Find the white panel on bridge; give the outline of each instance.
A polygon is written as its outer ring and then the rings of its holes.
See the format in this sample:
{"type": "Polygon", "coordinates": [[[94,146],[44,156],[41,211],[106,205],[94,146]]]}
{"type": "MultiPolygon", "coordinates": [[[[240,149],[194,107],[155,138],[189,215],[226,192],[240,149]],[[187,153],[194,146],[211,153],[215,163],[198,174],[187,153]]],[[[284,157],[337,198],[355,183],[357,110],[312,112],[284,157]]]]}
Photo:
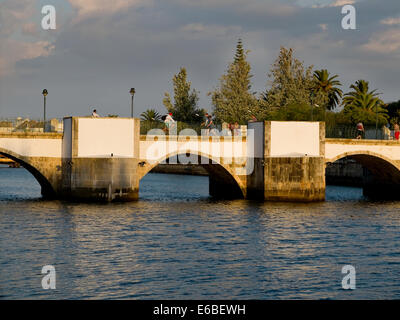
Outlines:
{"type": "Polygon", "coordinates": [[[320,149],[319,122],[285,122],[271,121],[271,151],[270,155],[273,157],[283,156],[281,157],[300,156],[320,156],[320,149]]]}
{"type": "Polygon", "coordinates": [[[12,151],[14,153],[21,156],[32,157],[60,157],[61,155],[62,142],[61,138],[54,138],[56,139],[46,138],[42,139],[38,138],[20,138],[0,138],[0,147],[6,150],[12,151]]]}
{"type": "Polygon", "coordinates": [[[114,157],[134,157],[134,119],[108,118],[78,118],[78,157],[110,157],[112,153],[114,157]]]}

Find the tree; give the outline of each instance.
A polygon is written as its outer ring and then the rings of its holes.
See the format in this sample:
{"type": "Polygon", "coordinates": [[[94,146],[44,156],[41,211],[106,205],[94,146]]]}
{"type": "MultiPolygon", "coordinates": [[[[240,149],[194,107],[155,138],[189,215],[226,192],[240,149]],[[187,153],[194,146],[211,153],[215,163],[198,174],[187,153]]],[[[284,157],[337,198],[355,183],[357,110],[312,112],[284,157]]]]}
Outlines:
{"type": "Polygon", "coordinates": [[[221,76],[219,87],[208,93],[211,97],[214,108],[214,113],[216,117],[217,121],[221,121],[232,123],[237,122],[241,124],[246,124],[251,117],[253,115],[257,116],[258,112],[257,100],[251,90],[251,79],[252,75],[250,73],[251,67],[247,60],[247,52],[244,51],[241,39],[239,39],[236,48],[236,52],[234,57],[234,61],[230,63],[225,74],[221,76]]]}
{"type": "Polygon", "coordinates": [[[400,100],[396,102],[392,102],[387,105],[388,115],[392,124],[399,123],[400,121],[400,100]]]}
{"type": "Polygon", "coordinates": [[[153,121],[159,121],[161,120],[161,116],[160,115],[155,109],[147,109],[145,112],[141,113],[141,120],[146,121],[152,122],[153,121]]]}
{"type": "Polygon", "coordinates": [[[364,80],[359,80],[350,86],[353,91],[346,93],[343,99],[344,108],[343,113],[348,116],[353,124],[354,124],[360,121],[367,125],[375,125],[377,121],[380,126],[387,124],[388,119],[387,110],[385,107],[384,102],[379,98],[379,94],[375,90],[369,91],[369,82],[364,80]]]}
{"type": "Polygon", "coordinates": [[[337,87],[341,85],[340,81],[336,80],[338,77],[338,75],[330,76],[329,72],[325,69],[321,69],[323,70],[318,70],[314,71],[314,80],[316,83],[316,90],[325,93],[328,97],[328,101],[325,106],[327,110],[332,110],[336,108],[340,103],[340,99],[342,98],[343,94],[342,90],[337,87]]]}
{"type": "Polygon", "coordinates": [[[281,47],[279,55],[272,67],[271,71],[267,76],[273,80],[269,80],[270,88],[262,96],[261,103],[269,113],[274,112],[282,108],[286,108],[290,105],[307,106],[323,106],[327,103],[328,99],[327,93],[321,90],[316,90],[316,83],[312,72],[313,66],[304,67],[303,63],[294,57],[293,49],[288,49],[281,47]]]}
{"type": "Polygon", "coordinates": [[[199,109],[197,104],[199,99],[198,97],[198,93],[195,89],[191,89],[191,82],[187,82],[187,74],[186,69],[182,67],[178,74],[174,75],[173,79],[174,95],[174,103],[171,102],[171,98],[168,92],[165,93],[165,98],[163,99],[163,103],[166,108],[168,112],[172,112],[175,120],[185,122],[192,122],[199,119],[203,116],[203,110],[199,109]]]}

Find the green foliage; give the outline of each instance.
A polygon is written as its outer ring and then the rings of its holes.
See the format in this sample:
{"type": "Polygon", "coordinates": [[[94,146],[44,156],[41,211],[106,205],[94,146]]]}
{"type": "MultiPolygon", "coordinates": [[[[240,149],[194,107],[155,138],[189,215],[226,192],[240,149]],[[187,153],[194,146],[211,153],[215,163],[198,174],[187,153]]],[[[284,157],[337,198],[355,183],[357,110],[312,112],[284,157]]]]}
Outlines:
{"type": "Polygon", "coordinates": [[[218,122],[227,122],[232,123],[237,122],[241,124],[246,124],[253,114],[257,117],[259,111],[257,101],[254,95],[251,91],[251,79],[252,75],[250,73],[251,67],[247,60],[247,52],[244,51],[240,38],[237,44],[236,51],[233,62],[229,64],[228,68],[225,74],[221,76],[219,86],[214,90],[208,93],[211,97],[214,108],[214,113],[218,122]]]}
{"type": "Polygon", "coordinates": [[[328,101],[328,93],[323,90],[317,90],[317,84],[312,72],[313,66],[305,67],[303,63],[294,57],[292,48],[288,49],[281,47],[279,56],[274,63],[268,77],[272,79],[269,83],[271,88],[265,92],[260,101],[266,113],[274,112],[279,109],[288,110],[288,106],[295,106],[299,107],[312,106],[317,107],[326,105],[328,101]]]}
{"type": "Polygon", "coordinates": [[[142,113],[141,114],[141,120],[144,121],[151,121],[149,122],[157,121],[161,121],[161,115],[154,109],[148,109],[142,113]]]}
{"type": "Polygon", "coordinates": [[[343,112],[350,120],[354,124],[360,121],[365,125],[372,125],[377,123],[380,126],[387,124],[388,120],[387,110],[383,102],[379,97],[375,90],[369,92],[369,83],[364,80],[358,80],[357,82],[349,87],[353,90],[347,93],[346,93],[343,99],[343,103],[344,107],[343,112]]]}
{"type": "Polygon", "coordinates": [[[390,103],[387,105],[388,115],[390,119],[390,123],[392,124],[399,123],[400,121],[400,99],[399,101],[390,103]]]}
{"type": "Polygon", "coordinates": [[[267,115],[267,120],[278,121],[310,121],[311,119],[314,121],[324,121],[325,117],[325,110],[321,107],[312,107],[307,104],[301,104],[293,103],[288,105],[284,108],[279,108],[272,111],[267,115]]]}
{"type": "Polygon", "coordinates": [[[315,91],[320,91],[324,93],[328,96],[328,101],[325,105],[326,109],[331,110],[335,109],[340,103],[340,98],[341,100],[343,94],[342,90],[337,87],[341,85],[340,81],[336,80],[338,77],[338,75],[330,76],[329,72],[325,69],[321,69],[323,70],[318,70],[314,71],[314,79],[316,87],[315,91]]]}
{"type": "Polygon", "coordinates": [[[181,68],[178,74],[174,75],[173,79],[174,95],[174,104],[171,100],[170,94],[166,92],[163,101],[164,105],[168,111],[173,113],[173,116],[176,121],[189,122],[199,119],[204,115],[203,110],[199,109],[197,104],[199,99],[198,97],[198,93],[195,89],[191,89],[191,82],[187,82],[187,73],[185,68],[181,68]]]}

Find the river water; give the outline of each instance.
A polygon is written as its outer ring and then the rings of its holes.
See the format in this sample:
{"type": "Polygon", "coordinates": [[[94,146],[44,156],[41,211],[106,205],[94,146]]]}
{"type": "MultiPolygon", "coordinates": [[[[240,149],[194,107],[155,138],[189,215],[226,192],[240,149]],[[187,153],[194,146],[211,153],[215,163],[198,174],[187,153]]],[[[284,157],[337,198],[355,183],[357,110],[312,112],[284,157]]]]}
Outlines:
{"type": "Polygon", "coordinates": [[[208,196],[208,177],[149,174],[142,181],[140,187],[140,200],[134,203],[86,204],[41,200],[39,185],[25,169],[0,168],[0,299],[237,299],[400,299],[400,202],[370,202],[363,198],[361,189],[329,186],[327,190],[327,202],[310,204],[266,203],[243,200],[229,201],[214,200],[208,196]],[[47,264],[56,268],[56,290],[44,290],[41,285],[42,277],[41,270],[47,264]],[[356,290],[342,290],[343,265],[353,265],[356,271],[356,290]]]}

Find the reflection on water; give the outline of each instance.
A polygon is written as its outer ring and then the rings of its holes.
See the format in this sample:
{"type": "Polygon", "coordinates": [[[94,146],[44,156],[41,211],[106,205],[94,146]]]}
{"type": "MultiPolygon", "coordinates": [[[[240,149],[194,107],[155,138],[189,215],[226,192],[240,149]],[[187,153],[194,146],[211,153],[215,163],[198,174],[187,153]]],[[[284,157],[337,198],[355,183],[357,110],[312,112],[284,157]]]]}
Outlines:
{"type": "Polygon", "coordinates": [[[148,174],[140,184],[140,201],[132,203],[100,204],[85,204],[40,200],[40,187],[24,169],[0,169],[0,298],[60,298],[97,299],[101,298],[166,299],[341,299],[400,298],[400,227],[399,202],[369,202],[363,199],[361,189],[328,186],[326,203],[307,204],[267,203],[242,200],[232,201],[219,201],[209,198],[207,177],[148,174]],[[357,289],[353,291],[341,290],[341,267],[351,263],[357,269],[357,289]],[[41,289],[41,267],[48,264],[55,265],[57,274],[57,289],[52,291],[41,289]]]}

